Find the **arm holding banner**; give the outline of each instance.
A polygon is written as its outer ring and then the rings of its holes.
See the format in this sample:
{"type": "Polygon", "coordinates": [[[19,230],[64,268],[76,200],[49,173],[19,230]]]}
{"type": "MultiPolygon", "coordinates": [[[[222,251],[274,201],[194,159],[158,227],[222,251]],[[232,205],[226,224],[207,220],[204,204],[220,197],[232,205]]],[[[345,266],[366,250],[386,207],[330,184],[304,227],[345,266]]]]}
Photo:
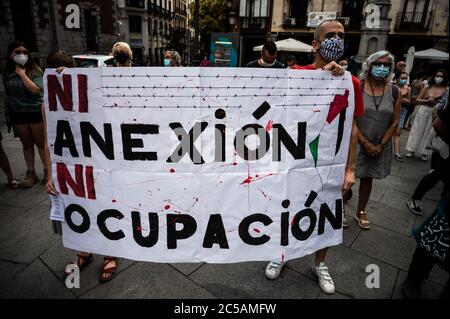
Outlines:
{"type": "Polygon", "coordinates": [[[352,130],[350,140],[349,152],[348,157],[345,173],[345,177],[343,187],[343,192],[347,191],[354,185],[355,181],[356,158],[357,151],[358,131],[357,125],[355,120],[353,118],[352,126],[352,130]]]}
{"type": "Polygon", "coordinates": [[[59,193],[57,192],[53,182],[52,175],[52,165],[50,155],[50,151],[48,145],[48,138],[46,120],[45,109],[44,104],[42,104],[41,109],[42,116],[44,125],[45,137],[44,149],[45,153],[45,164],[47,172],[47,178],[45,186],[45,190],[49,195],[53,194],[54,195],[58,195],[59,193]]]}

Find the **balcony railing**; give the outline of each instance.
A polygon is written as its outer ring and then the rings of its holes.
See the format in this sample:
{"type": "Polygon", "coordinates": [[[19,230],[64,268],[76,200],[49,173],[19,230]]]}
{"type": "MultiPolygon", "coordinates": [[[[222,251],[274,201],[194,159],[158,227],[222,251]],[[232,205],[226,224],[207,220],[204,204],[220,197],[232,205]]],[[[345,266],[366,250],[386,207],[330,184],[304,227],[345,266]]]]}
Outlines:
{"type": "Polygon", "coordinates": [[[395,28],[396,31],[428,31],[430,28],[432,15],[432,11],[427,12],[398,12],[397,17],[395,28]]]}
{"type": "Polygon", "coordinates": [[[262,17],[250,17],[252,18],[246,17],[240,17],[240,24],[242,29],[248,29],[262,31],[266,29],[267,27],[268,22],[268,18],[262,17]]]}

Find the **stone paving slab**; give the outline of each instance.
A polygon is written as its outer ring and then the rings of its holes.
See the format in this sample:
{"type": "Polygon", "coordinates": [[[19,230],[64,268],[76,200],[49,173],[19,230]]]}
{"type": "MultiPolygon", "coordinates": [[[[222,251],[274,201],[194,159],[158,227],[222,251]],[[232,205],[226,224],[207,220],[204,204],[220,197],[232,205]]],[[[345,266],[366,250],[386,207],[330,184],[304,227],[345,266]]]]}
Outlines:
{"type": "MultiPolygon", "coordinates": [[[[421,288],[420,300],[421,299],[437,299],[442,291],[444,287],[428,280],[426,280],[422,283],[421,288]]],[[[401,271],[400,272],[399,277],[396,284],[393,296],[392,298],[395,299],[403,299],[403,297],[401,291],[401,287],[407,276],[407,272],[401,271]]]]}
{"type": "Polygon", "coordinates": [[[48,199],[48,195],[46,193],[44,189],[44,185],[39,182],[32,187],[28,189],[24,189],[14,190],[8,189],[4,191],[0,192],[0,203],[4,205],[15,206],[19,206],[31,208],[34,207],[42,202],[46,199],[48,199]]]}
{"type": "Polygon", "coordinates": [[[361,232],[351,248],[355,250],[389,264],[400,269],[406,270],[408,269],[411,258],[416,246],[415,240],[411,237],[409,237],[372,225],[370,230],[361,232]]]}
{"type": "Polygon", "coordinates": [[[172,263],[170,265],[179,271],[188,276],[204,265],[206,263],[172,263]]]}
{"type": "Polygon", "coordinates": [[[114,280],[97,286],[81,296],[83,298],[150,298],[154,299],[167,298],[177,299],[180,298],[216,298],[210,292],[176,270],[166,264],[152,263],[136,263],[123,272],[118,274],[114,280]]]}
{"type": "Polygon", "coordinates": [[[264,271],[267,263],[263,262],[244,262],[246,263],[226,264],[206,264],[189,277],[202,286],[206,288],[219,298],[253,298],[264,299],[279,298],[281,299],[316,298],[321,291],[316,282],[307,277],[293,271],[287,268],[285,268],[279,278],[275,280],[270,280],[265,277],[264,271]]]}
{"type": "Polygon", "coordinates": [[[48,207],[38,205],[34,208],[29,209],[23,214],[14,219],[10,223],[0,225],[0,259],[22,263],[30,264],[54,244],[58,239],[57,235],[54,235],[49,217],[49,211],[48,207]]]}
{"type": "MultiPolygon", "coordinates": [[[[363,299],[372,298],[391,298],[392,292],[398,272],[397,268],[341,245],[339,246],[331,247],[328,251],[326,259],[330,274],[332,276],[337,292],[353,298],[363,299]],[[365,284],[368,273],[366,273],[366,267],[371,264],[377,264],[380,270],[380,289],[368,289],[365,284]]],[[[313,255],[298,259],[289,262],[287,267],[299,272],[315,281],[317,280],[312,268],[314,256],[313,255]]]]}
{"type": "Polygon", "coordinates": [[[0,203],[0,225],[4,225],[10,222],[21,215],[22,214],[26,212],[29,208],[16,206],[11,206],[1,205],[0,203]]]}
{"type": "Polygon", "coordinates": [[[22,264],[5,261],[0,261],[0,273],[2,274],[0,277],[0,290],[1,290],[4,284],[8,281],[13,279],[16,275],[22,271],[27,268],[28,264],[22,264]]]}
{"type": "Polygon", "coordinates": [[[67,289],[63,282],[56,278],[50,270],[38,259],[12,279],[8,281],[3,285],[1,286],[0,293],[0,298],[37,298],[41,299],[54,298],[60,299],[75,298],[71,291],[67,289]]]}

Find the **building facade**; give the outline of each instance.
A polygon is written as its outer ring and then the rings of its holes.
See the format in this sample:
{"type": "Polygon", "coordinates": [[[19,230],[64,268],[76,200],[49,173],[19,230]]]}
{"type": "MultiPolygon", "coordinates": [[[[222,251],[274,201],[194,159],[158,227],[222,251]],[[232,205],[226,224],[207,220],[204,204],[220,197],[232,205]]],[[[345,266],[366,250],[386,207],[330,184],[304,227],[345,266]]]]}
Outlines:
{"type": "Polygon", "coordinates": [[[184,0],[93,0],[83,1],[61,0],[0,0],[0,66],[5,63],[7,47],[12,40],[17,39],[21,40],[29,46],[32,54],[41,65],[45,64],[45,57],[51,52],[57,50],[63,50],[73,55],[90,53],[103,54],[109,54],[114,43],[118,41],[123,41],[129,43],[133,53],[135,65],[162,65],[164,49],[173,49],[171,40],[174,30],[178,30],[179,42],[183,43],[182,57],[187,60],[190,37],[188,25],[188,1],[184,0]],[[73,26],[68,27],[67,20],[73,21],[74,19],[79,21],[73,26]],[[77,7],[74,18],[73,4],[77,7]]]}
{"type": "Polygon", "coordinates": [[[118,18],[120,27],[121,40],[130,44],[134,57],[135,64],[140,65],[162,65],[164,53],[173,29],[174,14],[175,4],[176,0],[118,0],[118,11],[120,14],[118,18]]]}
{"type": "Polygon", "coordinates": [[[79,9],[75,12],[75,27],[67,28],[67,19],[74,21],[70,16],[74,12],[65,10],[75,1],[67,0],[0,0],[0,65],[4,65],[7,51],[7,47],[10,42],[17,39],[29,46],[32,56],[43,66],[46,57],[51,51],[64,50],[71,54],[92,53],[108,54],[111,50],[112,44],[118,40],[116,17],[116,1],[89,0],[91,1],[76,2],[79,9]]]}
{"type": "Polygon", "coordinates": [[[402,59],[412,45],[417,50],[432,48],[448,51],[448,20],[449,4],[448,0],[336,0],[332,1],[318,0],[241,0],[239,6],[239,29],[243,38],[242,65],[255,57],[252,47],[261,44],[267,39],[279,40],[291,37],[309,44],[313,40],[314,24],[314,17],[335,18],[341,21],[346,28],[345,51],[345,57],[356,57],[361,60],[371,53],[381,48],[386,48],[392,52],[397,59],[402,59]],[[380,9],[381,24],[377,28],[370,27],[371,11],[367,4],[376,4],[380,9]]]}

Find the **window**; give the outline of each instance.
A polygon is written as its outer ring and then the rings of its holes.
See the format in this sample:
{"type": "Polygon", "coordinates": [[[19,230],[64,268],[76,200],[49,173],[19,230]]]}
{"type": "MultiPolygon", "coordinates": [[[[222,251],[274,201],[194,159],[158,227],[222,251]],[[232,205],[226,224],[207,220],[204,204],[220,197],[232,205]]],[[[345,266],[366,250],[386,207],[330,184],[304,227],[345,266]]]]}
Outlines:
{"type": "Polygon", "coordinates": [[[158,33],[158,21],[156,20],[154,20],[153,27],[153,35],[157,35],[158,33]]]}
{"type": "Polygon", "coordinates": [[[403,21],[405,22],[420,23],[426,15],[426,13],[428,9],[429,0],[408,0],[405,4],[404,17],[403,21]]]}
{"type": "Polygon", "coordinates": [[[153,26],[151,18],[149,18],[148,21],[148,34],[151,35],[153,31],[153,26]]]}
{"type": "Polygon", "coordinates": [[[126,6],[129,7],[141,8],[145,8],[145,0],[126,0],[126,6]]]}
{"type": "Polygon", "coordinates": [[[159,23],[159,35],[163,35],[163,23],[161,20],[159,23]]]}
{"type": "Polygon", "coordinates": [[[268,17],[269,15],[270,1],[268,0],[242,0],[240,3],[240,16],[243,17],[268,17]]]}
{"type": "Polygon", "coordinates": [[[142,27],[141,16],[136,16],[130,15],[129,18],[129,32],[136,33],[141,33],[142,31],[142,27]]]}
{"type": "Polygon", "coordinates": [[[27,0],[25,1],[11,1],[10,3],[13,23],[15,39],[19,40],[25,43],[31,51],[37,51],[36,38],[33,25],[33,19],[31,1],[27,0]]]}
{"type": "Polygon", "coordinates": [[[0,25],[5,26],[3,25],[7,25],[6,15],[6,11],[5,7],[2,0],[1,2],[0,0],[0,25]]]}

